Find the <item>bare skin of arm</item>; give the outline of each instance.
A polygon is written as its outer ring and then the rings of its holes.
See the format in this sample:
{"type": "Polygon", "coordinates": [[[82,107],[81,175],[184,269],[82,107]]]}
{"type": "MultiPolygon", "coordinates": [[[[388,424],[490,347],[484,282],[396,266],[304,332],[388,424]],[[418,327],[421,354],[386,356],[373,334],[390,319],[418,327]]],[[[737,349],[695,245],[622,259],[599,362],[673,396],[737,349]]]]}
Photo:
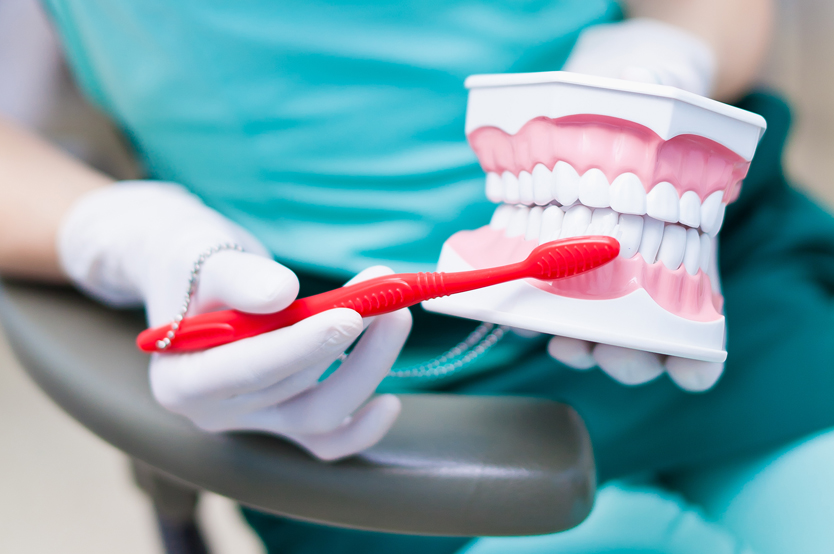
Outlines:
{"type": "MultiPolygon", "coordinates": [[[[113,180],[75,160],[44,141],[0,119],[0,274],[56,282],[67,281],[59,266],[56,248],[56,237],[62,218],[74,201],[88,191],[111,184],[113,180]]],[[[753,80],[766,50],[773,17],[772,0],[627,0],[626,7],[628,16],[654,18],[685,29],[705,39],[713,48],[717,56],[716,99],[731,100],[743,93],[753,80]]]]}
{"type": "Polygon", "coordinates": [[[626,16],[652,18],[682,28],[705,40],[714,49],[717,64],[715,88],[712,97],[725,101],[735,100],[748,90],[756,76],[768,48],[774,17],[774,8],[772,0],[625,0],[626,16]]]}
{"type": "Polygon", "coordinates": [[[56,245],[57,232],[63,217],[73,202],[83,194],[96,188],[106,186],[113,182],[110,178],[86,166],[39,138],[0,118],[0,274],[53,282],[65,282],[66,278],[59,267],[56,245]]]}

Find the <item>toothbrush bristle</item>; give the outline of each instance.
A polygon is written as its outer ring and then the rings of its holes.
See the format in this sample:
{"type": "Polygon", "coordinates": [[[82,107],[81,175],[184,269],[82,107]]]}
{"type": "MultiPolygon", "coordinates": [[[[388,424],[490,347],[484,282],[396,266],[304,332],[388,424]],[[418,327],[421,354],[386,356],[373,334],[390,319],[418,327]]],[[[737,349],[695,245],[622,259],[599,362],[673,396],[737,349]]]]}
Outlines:
{"type": "Polygon", "coordinates": [[[619,254],[619,243],[614,238],[605,236],[591,236],[565,239],[547,243],[538,247],[533,251],[528,259],[535,264],[534,276],[539,279],[552,280],[573,276],[598,267],[614,259],[619,254]]]}

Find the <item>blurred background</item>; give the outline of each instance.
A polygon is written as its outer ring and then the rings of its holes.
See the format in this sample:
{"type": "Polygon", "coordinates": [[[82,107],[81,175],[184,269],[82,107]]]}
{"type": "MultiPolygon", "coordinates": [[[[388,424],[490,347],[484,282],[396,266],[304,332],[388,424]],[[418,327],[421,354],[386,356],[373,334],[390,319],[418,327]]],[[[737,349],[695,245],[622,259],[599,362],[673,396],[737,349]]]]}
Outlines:
{"type": "Polygon", "coordinates": [[[834,3],[824,0],[777,0],[778,10],[776,21],[776,31],[768,60],[763,69],[760,81],[762,85],[774,89],[790,101],[794,117],[794,123],[789,141],[785,163],[788,176],[797,186],[827,205],[830,211],[834,205],[834,103],[831,98],[834,87],[834,36],[831,31],[834,26],[834,3]]]}
{"type": "MultiPolygon", "coordinates": [[[[0,552],[31,553],[51,552],[97,554],[101,553],[152,554],[161,552],[150,506],[133,484],[125,457],[66,416],[39,391],[18,366],[0,334],[0,552]]],[[[84,103],[74,87],[61,59],[60,49],[36,0],[0,0],[0,113],[42,133],[68,151],[119,178],[131,178],[137,172],[122,139],[101,116],[84,103]]],[[[777,90],[790,101],[794,112],[794,125],[785,161],[789,176],[800,187],[830,208],[834,206],[834,108],[831,92],[834,87],[834,3],[826,0],[778,0],[777,28],[771,52],[760,78],[762,85],[777,90]]],[[[200,516],[212,552],[243,554],[264,552],[258,541],[247,528],[231,501],[206,493],[201,501],[200,516]]]]}

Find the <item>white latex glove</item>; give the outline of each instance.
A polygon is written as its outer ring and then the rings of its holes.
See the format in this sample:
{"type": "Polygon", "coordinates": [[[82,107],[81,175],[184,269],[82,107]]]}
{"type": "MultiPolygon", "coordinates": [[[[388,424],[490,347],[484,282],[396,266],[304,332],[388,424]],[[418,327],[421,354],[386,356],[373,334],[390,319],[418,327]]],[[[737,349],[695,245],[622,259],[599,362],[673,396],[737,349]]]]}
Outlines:
{"type": "MultiPolygon", "coordinates": [[[[566,71],[673,86],[705,96],[712,90],[715,71],[715,56],[708,44],[701,39],[679,28],[652,19],[631,19],[618,23],[592,26],[582,32],[564,67],[566,71]]],[[[637,385],[651,381],[666,372],[677,385],[688,392],[704,391],[712,387],[720,377],[724,367],[722,363],[710,363],[640,351],[563,337],[553,337],[548,344],[548,351],[552,357],[577,370],[586,370],[598,366],[616,381],[626,385],[637,385]]],[[[712,278],[717,280],[717,272],[712,278]]]]}
{"type": "Polygon", "coordinates": [[[592,26],[582,31],[563,69],[567,71],[672,86],[704,96],[708,96],[714,84],[716,60],[714,52],[704,40],[680,28],[653,19],[637,18],[617,23],[592,26]]]}
{"type": "MultiPolygon", "coordinates": [[[[211,431],[253,430],[276,434],[297,443],[321,459],[330,460],[351,455],[375,444],[389,429],[400,412],[400,401],[393,395],[378,396],[368,401],[394,362],[411,328],[411,313],[404,310],[375,318],[344,363],[329,377],[319,383],[320,376],[363,332],[363,319],[353,310],[338,309],[325,312],[283,329],[197,353],[152,355],[149,376],[154,397],[166,408],[188,418],[200,428],[211,431]]],[[[247,252],[221,251],[206,260],[188,314],[193,315],[220,308],[231,308],[253,313],[269,313],[285,308],[298,294],[298,279],[289,269],[271,260],[256,239],[178,186],[164,183],[135,182],[118,184],[86,195],[73,206],[59,233],[59,253],[64,270],[81,289],[112,305],[145,304],[151,327],[168,323],[179,312],[193,263],[207,248],[229,242],[241,245],[247,252]]],[[[387,268],[369,268],[354,280],[364,279],[390,272],[387,268]]]]}
{"type": "Polygon", "coordinates": [[[720,377],[724,368],[724,363],[713,363],[663,355],[610,345],[593,343],[578,339],[556,336],[548,342],[548,352],[555,359],[576,370],[589,370],[597,366],[616,381],[626,385],[639,385],[653,380],[666,372],[669,376],[681,389],[691,392],[702,392],[712,387],[720,377]]]}

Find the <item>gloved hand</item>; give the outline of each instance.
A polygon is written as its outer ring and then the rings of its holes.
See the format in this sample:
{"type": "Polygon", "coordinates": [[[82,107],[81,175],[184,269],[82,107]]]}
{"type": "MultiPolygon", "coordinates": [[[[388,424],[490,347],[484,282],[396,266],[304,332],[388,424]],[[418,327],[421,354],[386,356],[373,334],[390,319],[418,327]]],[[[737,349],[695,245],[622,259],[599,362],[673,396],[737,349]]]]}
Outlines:
{"type": "Polygon", "coordinates": [[[672,86],[704,96],[708,96],[714,85],[716,66],[715,55],[710,46],[702,39],[680,28],[652,19],[636,18],[617,23],[591,26],[582,31],[563,69],[572,72],[672,86]]]}
{"type": "MultiPolygon", "coordinates": [[[[713,85],[715,70],[715,57],[709,45],[698,37],[676,27],[652,19],[631,19],[618,23],[592,26],[582,32],[563,69],[573,72],[673,86],[702,95],[708,95],[713,85]]],[[[552,357],[577,370],[586,370],[598,366],[616,381],[628,385],[638,385],[655,379],[665,371],[678,386],[687,391],[705,391],[716,383],[723,371],[723,364],[703,362],[563,337],[553,337],[548,344],[548,351],[552,357]]],[[[717,280],[717,273],[710,278],[717,280]]]]}
{"type": "MultiPolygon", "coordinates": [[[[325,312],[283,329],[197,353],[152,355],[149,376],[154,397],[166,408],[188,418],[200,428],[211,431],[254,430],[275,434],[296,442],[321,459],[330,460],[351,455],[375,444],[389,429],[400,412],[400,401],[393,395],[380,395],[367,402],[394,362],[411,328],[411,313],[406,310],[375,317],[344,363],[330,376],[319,383],[320,376],[363,333],[363,319],[353,310],[338,309],[325,312]]],[[[240,245],[245,251],[223,250],[208,257],[203,266],[188,316],[225,307],[258,314],[279,311],[291,303],[298,293],[298,278],[288,269],[270,259],[265,248],[252,235],[209,208],[178,185],[134,181],[100,189],[81,198],[71,209],[60,230],[58,249],[63,269],[80,288],[110,305],[145,304],[151,327],[171,322],[181,309],[194,261],[210,248],[229,243],[240,245]]],[[[391,271],[386,268],[369,268],[354,280],[365,279],[391,271]]]]}

